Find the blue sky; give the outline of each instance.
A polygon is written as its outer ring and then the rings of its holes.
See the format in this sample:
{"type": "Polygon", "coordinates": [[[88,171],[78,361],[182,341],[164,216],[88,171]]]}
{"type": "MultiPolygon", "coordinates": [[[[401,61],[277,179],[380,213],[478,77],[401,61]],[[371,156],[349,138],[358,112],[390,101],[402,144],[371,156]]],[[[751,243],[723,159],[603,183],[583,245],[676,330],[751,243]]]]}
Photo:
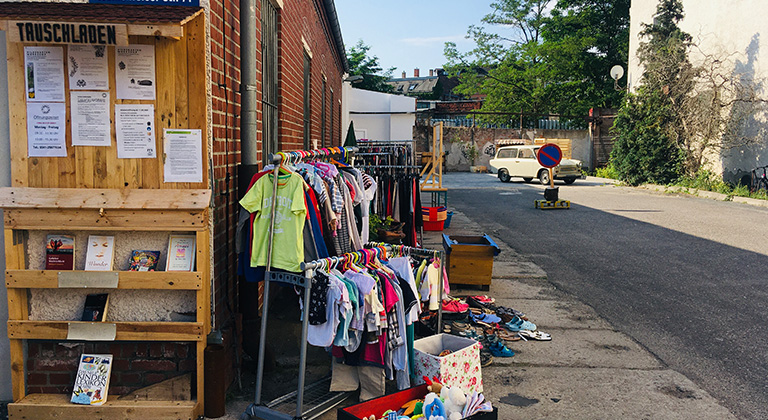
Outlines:
{"type": "Polygon", "coordinates": [[[473,46],[473,42],[464,38],[470,25],[474,24],[479,25],[483,16],[490,12],[490,0],[398,0],[382,1],[360,0],[334,0],[341,28],[343,40],[346,48],[355,45],[360,38],[371,47],[368,55],[377,56],[382,68],[396,67],[393,77],[400,77],[402,71],[406,71],[408,77],[412,77],[414,68],[419,68],[422,76],[427,75],[429,69],[442,67],[446,61],[443,52],[445,42],[450,41],[455,42],[461,51],[469,51],[473,46]]]}

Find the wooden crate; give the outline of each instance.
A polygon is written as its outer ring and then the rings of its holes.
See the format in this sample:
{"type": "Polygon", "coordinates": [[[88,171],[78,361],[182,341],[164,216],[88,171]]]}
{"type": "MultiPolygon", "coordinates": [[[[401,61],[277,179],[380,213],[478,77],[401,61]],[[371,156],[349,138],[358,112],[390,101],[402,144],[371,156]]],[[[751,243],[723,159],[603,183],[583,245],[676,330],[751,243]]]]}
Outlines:
{"type": "Polygon", "coordinates": [[[500,253],[500,249],[488,235],[476,236],[456,236],[450,237],[443,233],[443,246],[446,252],[448,275],[450,284],[478,285],[487,291],[492,282],[493,258],[500,253]]]}

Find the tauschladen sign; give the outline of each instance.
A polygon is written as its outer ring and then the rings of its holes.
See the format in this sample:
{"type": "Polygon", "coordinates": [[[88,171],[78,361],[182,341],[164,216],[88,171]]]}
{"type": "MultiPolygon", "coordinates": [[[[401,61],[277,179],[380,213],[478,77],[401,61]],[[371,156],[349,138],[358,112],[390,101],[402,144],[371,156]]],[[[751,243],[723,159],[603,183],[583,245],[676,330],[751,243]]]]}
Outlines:
{"type": "Polygon", "coordinates": [[[63,22],[28,21],[10,21],[8,26],[7,35],[11,42],[32,43],[65,44],[114,45],[128,45],[127,25],[123,24],[91,23],[63,22]]]}
{"type": "Polygon", "coordinates": [[[89,0],[89,3],[102,4],[112,4],[135,5],[151,5],[174,6],[188,6],[199,7],[199,0],[89,0]]]}

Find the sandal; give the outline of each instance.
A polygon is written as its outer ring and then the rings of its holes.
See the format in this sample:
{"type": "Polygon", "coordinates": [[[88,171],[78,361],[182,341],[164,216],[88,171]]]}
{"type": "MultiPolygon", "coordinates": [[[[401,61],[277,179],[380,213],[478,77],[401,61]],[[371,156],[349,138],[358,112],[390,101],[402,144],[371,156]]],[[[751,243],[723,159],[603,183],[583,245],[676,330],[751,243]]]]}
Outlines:
{"type": "Polygon", "coordinates": [[[471,314],[472,319],[476,322],[483,322],[491,324],[492,323],[497,323],[502,321],[501,318],[495,315],[491,314],[481,314],[479,315],[475,314],[471,314]]]}
{"type": "Polygon", "coordinates": [[[528,321],[525,321],[515,316],[510,322],[503,324],[507,329],[513,332],[517,332],[525,330],[533,331],[537,329],[536,325],[528,321]]]}
{"type": "Polygon", "coordinates": [[[491,365],[493,361],[493,358],[490,352],[483,351],[481,352],[480,353],[480,359],[481,367],[487,367],[491,365]]]}
{"type": "Polygon", "coordinates": [[[533,331],[523,330],[517,333],[523,338],[539,341],[551,341],[552,339],[550,334],[539,331],[533,331]]]}

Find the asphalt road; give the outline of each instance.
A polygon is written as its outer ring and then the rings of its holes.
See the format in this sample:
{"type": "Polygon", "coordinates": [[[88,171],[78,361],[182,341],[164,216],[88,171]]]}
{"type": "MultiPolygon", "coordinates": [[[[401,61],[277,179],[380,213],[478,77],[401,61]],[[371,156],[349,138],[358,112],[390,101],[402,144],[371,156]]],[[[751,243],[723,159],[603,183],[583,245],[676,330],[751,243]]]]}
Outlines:
{"type": "Polygon", "coordinates": [[[720,401],[739,418],[768,419],[768,208],[607,185],[596,179],[579,180],[569,187],[559,182],[560,198],[572,201],[570,210],[540,210],[534,208],[532,201],[543,198],[543,187],[537,183],[527,184],[515,177],[509,184],[487,174],[452,173],[445,175],[449,205],[481,224],[488,234],[530,258],[547,272],[549,280],[591,306],[617,329],[632,337],[672,368],[687,376],[720,401]]]}

